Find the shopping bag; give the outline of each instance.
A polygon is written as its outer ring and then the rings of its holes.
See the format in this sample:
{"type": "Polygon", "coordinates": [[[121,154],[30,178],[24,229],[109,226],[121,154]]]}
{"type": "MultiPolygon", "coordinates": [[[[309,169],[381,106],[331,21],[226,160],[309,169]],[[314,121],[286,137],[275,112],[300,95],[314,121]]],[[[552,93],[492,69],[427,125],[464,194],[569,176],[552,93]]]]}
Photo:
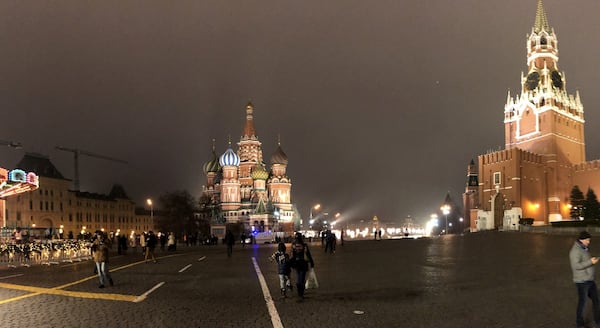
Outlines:
{"type": "Polygon", "coordinates": [[[319,287],[318,281],[315,273],[314,268],[310,268],[308,272],[307,273],[307,278],[305,284],[305,288],[308,289],[315,289],[319,287]]]}

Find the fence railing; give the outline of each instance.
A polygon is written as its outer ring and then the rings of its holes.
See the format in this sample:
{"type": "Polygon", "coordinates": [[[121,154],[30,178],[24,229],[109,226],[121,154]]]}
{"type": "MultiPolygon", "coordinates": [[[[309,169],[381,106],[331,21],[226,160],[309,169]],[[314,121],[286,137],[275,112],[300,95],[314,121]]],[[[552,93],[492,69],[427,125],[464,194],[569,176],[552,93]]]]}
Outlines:
{"type": "Polygon", "coordinates": [[[9,267],[14,268],[18,266],[45,265],[49,265],[58,264],[64,262],[73,262],[87,260],[91,259],[91,245],[89,241],[79,240],[45,240],[26,243],[0,243],[0,268],[5,267],[9,267]]]}

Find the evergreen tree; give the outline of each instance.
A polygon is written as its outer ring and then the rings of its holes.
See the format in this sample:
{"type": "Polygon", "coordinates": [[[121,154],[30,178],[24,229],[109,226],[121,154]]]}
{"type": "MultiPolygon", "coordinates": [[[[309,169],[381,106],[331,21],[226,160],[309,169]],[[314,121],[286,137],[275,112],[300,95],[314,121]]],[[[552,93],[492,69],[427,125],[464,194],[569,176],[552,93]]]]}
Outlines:
{"type": "Polygon", "coordinates": [[[582,212],[584,205],[585,200],[583,192],[581,191],[577,185],[575,185],[572,189],[570,197],[570,203],[571,207],[570,214],[571,219],[573,219],[578,220],[582,214],[582,212]]]}
{"type": "Polygon", "coordinates": [[[600,219],[600,204],[592,188],[588,188],[588,189],[584,206],[584,220],[595,220],[600,219]]]}

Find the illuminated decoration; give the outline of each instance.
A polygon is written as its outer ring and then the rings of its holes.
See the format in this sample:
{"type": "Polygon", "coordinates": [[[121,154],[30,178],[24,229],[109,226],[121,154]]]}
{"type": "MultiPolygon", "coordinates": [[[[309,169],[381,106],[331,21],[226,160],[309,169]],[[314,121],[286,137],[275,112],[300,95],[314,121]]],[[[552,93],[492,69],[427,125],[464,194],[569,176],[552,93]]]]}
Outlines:
{"type": "Polygon", "coordinates": [[[9,196],[35,190],[39,188],[39,177],[35,173],[31,172],[27,173],[20,169],[16,169],[9,171],[3,168],[0,168],[0,198],[8,197],[9,196]]]}

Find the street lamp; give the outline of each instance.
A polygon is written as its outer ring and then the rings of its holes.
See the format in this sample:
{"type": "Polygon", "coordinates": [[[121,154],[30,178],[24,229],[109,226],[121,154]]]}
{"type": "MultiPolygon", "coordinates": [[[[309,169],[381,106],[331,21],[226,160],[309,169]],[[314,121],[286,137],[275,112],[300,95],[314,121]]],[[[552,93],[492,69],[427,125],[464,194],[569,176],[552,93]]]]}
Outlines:
{"type": "Polygon", "coordinates": [[[448,215],[450,212],[450,206],[448,204],[444,204],[440,209],[445,216],[446,226],[446,235],[448,232],[448,215]]]}
{"type": "Polygon", "coordinates": [[[154,223],[153,218],[153,203],[151,199],[149,197],[146,202],[148,202],[146,203],[150,206],[151,212],[151,225],[155,224],[154,223]]]}
{"type": "Polygon", "coordinates": [[[309,223],[312,227],[313,222],[314,224],[313,215],[313,209],[316,210],[320,209],[321,205],[319,204],[315,204],[317,205],[311,206],[309,214],[309,223]]]}

